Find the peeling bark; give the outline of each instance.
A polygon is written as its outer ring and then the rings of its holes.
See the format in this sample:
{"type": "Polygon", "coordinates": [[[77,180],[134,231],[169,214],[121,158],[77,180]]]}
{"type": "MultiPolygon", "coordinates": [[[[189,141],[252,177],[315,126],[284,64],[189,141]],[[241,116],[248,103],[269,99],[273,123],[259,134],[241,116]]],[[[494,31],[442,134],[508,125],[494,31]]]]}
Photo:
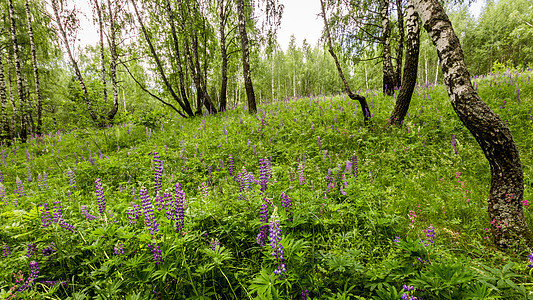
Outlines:
{"type": "Polygon", "coordinates": [[[350,98],[350,99],[359,101],[364,119],[365,124],[368,124],[371,116],[368,105],[366,101],[366,98],[358,94],[352,92],[346,79],[344,75],[341,67],[337,57],[333,49],[329,27],[326,16],[325,9],[324,1],[321,0],[322,15],[325,27],[325,32],[328,43],[329,51],[335,62],[336,67],[340,77],[344,85],[346,92],[350,98]]]}
{"type": "Polygon", "coordinates": [[[389,120],[390,120],[391,124],[398,125],[402,123],[408,111],[413,92],[416,84],[418,65],[420,41],[419,32],[420,32],[418,15],[410,1],[409,0],[407,8],[407,22],[406,26],[407,34],[407,39],[406,43],[407,49],[403,78],[404,78],[404,82],[399,92],[395,106],[389,120]]]}
{"type": "Polygon", "coordinates": [[[521,242],[533,246],[533,236],[526,222],[521,203],[524,191],[524,177],[518,150],[510,131],[497,114],[492,111],[482,100],[472,86],[469,73],[466,67],[460,43],[452,27],[450,20],[437,0],[412,0],[416,10],[419,14],[423,24],[436,47],[444,75],[444,79],[452,105],[459,118],[474,136],[484,153],[490,165],[491,173],[491,186],[488,201],[488,211],[491,222],[495,246],[501,249],[513,249],[518,250],[521,242]]]}
{"type": "Polygon", "coordinates": [[[380,0],[380,14],[382,21],[382,34],[381,41],[383,48],[383,93],[387,95],[392,95],[394,91],[394,85],[395,87],[394,78],[394,71],[392,63],[391,50],[390,46],[391,38],[391,32],[389,16],[389,0],[380,0]]]}
{"type": "Polygon", "coordinates": [[[33,69],[37,102],[37,124],[36,133],[41,135],[42,127],[42,99],[39,78],[39,74],[38,70],[36,50],[33,31],[33,26],[32,28],[30,9],[28,0],[25,0],[25,7],[27,19],[28,26],[28,30],[30,41],[30,45],[32,60],[33,69]]]}
{"type": "Polygon", "coordinates": [[[402,85],[402,67],[403,63],[404,41],[405,37],[404,26],[404,20],[402,4],[402,0],[396,0],[396,4],[398,17],[398,27],[399,37],[397,53],[396,62],[395,72],[394,73],[395,77],[394,82],[395,80],[395,88],[400,88],[402,85]]]}
{"type": "Polygon", "coordinates": [[[250,66],[249,57],[249,42],[246,30],[245,19],[244,0],[237,0],[238,24],[241,39],[242,51],[242,56],[243,74],[245,86],[246,93],[248,102],[248,109],[250,113],[254,114],[257,112],[256,101],[252,83],[250,66]]]}

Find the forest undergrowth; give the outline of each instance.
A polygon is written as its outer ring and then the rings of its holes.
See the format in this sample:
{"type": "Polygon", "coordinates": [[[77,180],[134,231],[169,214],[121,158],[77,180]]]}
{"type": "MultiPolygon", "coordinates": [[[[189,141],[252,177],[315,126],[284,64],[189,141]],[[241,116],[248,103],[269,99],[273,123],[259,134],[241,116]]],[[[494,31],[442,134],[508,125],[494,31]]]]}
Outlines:
{"type": "MultiPolygon", "coordinates": [[[[7,299],[404,299],[533,299],[533,250],[524,246],[519,253],[503,253],[493,246],[491,230],[499,225],[488,218],[487,201],[490,184],[490,168],[478,144],[453,111],[444,86],[427,84],[417,87],[403,126],[391,127],[387,121],[396,96],[384,96],[377,90],[359,91],[367,97],[372,115],[371,125],[365,127],[359,105],[343,95],[307,97],[259,105],[257,115],[250,115],[241,107],[211,116],[184,119],[167,112],[152,113],[105,129],[82,129],[48,134],[1,148],[0,223],[0,297],[7,299]]],[[[525,181],[523,208],[529,225],[533,223],[533,86],[531,70],[519,72],[513,70],[472,79],[481,97],[509,126],[520,152],[525,181]]]]}

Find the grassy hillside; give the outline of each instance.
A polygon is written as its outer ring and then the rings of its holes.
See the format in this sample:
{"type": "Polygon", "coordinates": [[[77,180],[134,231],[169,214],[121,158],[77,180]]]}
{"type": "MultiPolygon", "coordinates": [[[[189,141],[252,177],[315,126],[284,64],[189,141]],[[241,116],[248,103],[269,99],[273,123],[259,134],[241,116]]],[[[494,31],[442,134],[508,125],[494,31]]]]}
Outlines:
{"type": "MultiPolygon", "coordinates": [[[[525,257],[533,251],[524,247],[521,253],[501,253],[492,246],[490,221],[486,203],[490,182],[490,168],[479,146],[454,113],[443,85],[418,87],[403,127],[393,128],[386,123],[395,99],[374,91],[366,91],[373,115],[371,127],[364,127],[359,105],[343,96],[294,99],[259,106],[259,114],[251,116],[241,107],[216,115],[186,120],[171,114],[101,130],[85,129],[54,133],[1,149],[0,238],[4,252],[0,259],[0,294],[3,298],[54,299],[255,299],[397,299],[411,297],[418,299],[532,299],[533,288],[530,262],[525,257]],[[158,170],[162,170],[161,189],[158,185],[158,170]]],[[[518,145],[525,175],[524,209],[529,224],[533,223],[531,203],[533,196],[533,86],[531,71],[520,73],[514,71],[473,79],[482,99],[507,122],[518,145]]]]}

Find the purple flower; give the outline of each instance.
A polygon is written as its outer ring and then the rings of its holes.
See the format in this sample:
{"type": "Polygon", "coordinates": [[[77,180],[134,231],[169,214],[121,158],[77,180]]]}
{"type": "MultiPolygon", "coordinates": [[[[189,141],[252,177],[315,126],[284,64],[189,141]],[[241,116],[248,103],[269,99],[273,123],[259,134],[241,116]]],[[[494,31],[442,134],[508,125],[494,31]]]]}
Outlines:
{"type": "MultiPolygon", "coordinates": [[[[5,183],[4,176],[2,171],[0,171],[0,183],[4,184],[5,183]]],[[[5,152],[5,149],[2,153],[4,156],[5,152]]],[[[5,166],[5,161],[4,164],[5,166]]]]}
{"type": "Polygon", "coordinates": [[[403,290],[406,291],[411,291],[415,290],[415,287],[410,285],[403,285],[403,290]]]}
{"type": "Polygon", "coordinates": [[[69,168],[67,171],[67,175],[69,180],[70,188],[72,189],[76,188],[75,175],[73,171],[69,168]]]}
{"type": "Polygon", "coordinates": [[[451,143],[452,149],[453,149],[455,154],[457,155],[458,153],[456,146],[455,134],[452,134],[451,139],[451,143]]]}
{"type": "Polygon", "coordinates": [[[269,235],[270,245],[272,249],[271,255],[275,257],[277,262],[276,270],[274,270],[274,274],[279,275],[283,272],[286,272],[286,268],[284,254],[284,249],[281,243],[282,239],[279,219],[276,208],[274,208],[274,211],[270,219],[269,231],[269,235]]]}
{"type": "Polygon", "coordinates": [[[80,210],[81,208],[82,216],[83,214],[85,218],[89,220],[95,220],[99,218],[99,217],[92,215],[88,212],[87,207],[88,206],[82,205],[81,204],[80,210]]]}
{"type": "Polygon", "coordinates": [[[160,159],[158,152],[153,152],[154,158],[154,192],[156,196],[161,190],[162,186],[162,182],[163,164],[161,160],[160,159]]]}
{"type": "Polygon", "coordinates": [[[40,270],[39,267],[38,262],[34,261],[30,262],[30,274],[29,276],[24,283],[19,289],[19,291],[23,291],[30,287],[31,287],[32,284],[38,276],[40,270]]]}
{"type": "Polygon", "coordinates": [[[218,251],[220,248],[220,242],[219,240],[215,238],[216,239],[211,239],[210,244],[210,249],[215,252],[219,252],[218,251]]]}
{"type": "Polygon", "coordinates": [[[47,203],[44,203],[40,205],[41,207],[40,212],[41,210],[41,219],[43,227],[49,227],[47,226],[51,225],[51,220],[50,213],[47,206],[47,203]]]}
{"type": "Polygon", "coordinates": [[[54,223],[58,223],[62,218],[62,205],[60,200],[58,201],[54,201],[53,204],[53,219],[54,223]]]}
{"type": "Polygon", "coordinates": [[[27,257],[31,257],[37,253],[38,251],[36,243],[29,243],[28,246],[26,255],[27,257]]]}
{"type": "Polygon", "coordinates": [[[304,185],[305,183],[305,181],[304,166],[301,162],[298,167],[299,183],[299,185],[304,185]]]}
{"type": "MultiPolygon", "coordinates": [[[[261,224],[260,229],[260,233],[257,235],[256,240],[257,244],[263,246],[265,245],[265,241],[267,237],[268,229],[268,205],[264,203],[262,205],[261,203],[260,214],[260,220],[261,224]]],[[[266,198],[265,201],[266,203],[266,198]]]]}
{"type": "Polygon", "coordinates": [[[352,175],[355,175],[357,178],[359,173],[358,172],[357,159],[357,155],[354,153],[352,157],[352,161],[351,166],[352,175]]]}
{"type": "Polygon", "coordinates": [[[146,246],[151,250],[152,256],[153,254],[154,261],[156,265],[159,264],[163,263],[163,260],[161,255],[161,251],[159,247],[159,246],[154,243],[151,243],[146,246]]]}
{"type": "Polygon", "coordinates": [[[228,161],[228,167],[229,175],[231,176],[235,176],[235,168],[233,158],[231,154],[229,154],[228,161]]]}
{"type": "Polygon", "coordinates": [[[301,299],[303,300],[307,300],[309,296],[309,292],[307,288],[308,287],[303,287],[301,291],[301,299]]]}
{"type": "Polygon", "coordinates": [[[176,232],[179,232],[184,229],[184,209],[186,206],[186,202],[185,195],[180,183],[178,182],[175,186],[175,193],[176,191],[175,197],[174,208],[175,212],[176,228],[176,232]]]}
{"type": "Polygon", "coordinates": [[[53,243],[52,241],[48,246],[42,249],[42,251],[41,251],[44,256],[49,256],[56,252],[55,245],[54,241],[53,243]]]}
{"type": "Polygon", "coordinates": [[[397,243],[401,241],[401,238],[397,236],[396,236],[394,240],[394,243],[397,243]]]}
{"type": "Polygon", "coordinates": [[[268,185],[268,181],[271,174],[271,170],[270,165],[268,158],[263,158],[265,159],[260,159],[259,161],[260,167],[259,165],[260,171],[260,179],[261,191],[266,191],[268,185]]]}
{"type": "Polygon", "coordinates": [[[121,244],[117,246],[114,246],[114,254],[117,255],[124,254],[123,244],[121,244]]]}
{"type": "Polygon", "coordinates": [[[104,216],[104,215],[106,208],[106,203],[104,195],[103,187],[100,178],[97,178],[95,182],[95,191],[99,208],[100,215],[104,216]]]}
{"type": "Polygon", "coordinates": [[[17,190],[16,190],[18,197],[20,197],[25,196],[25,192],[24,188],[23,183],[18,176],[16,179],[17,190]]]}
{"type": "Polygon", "coordinates": [[[209,192],[207,183],[206,182],[202,182],[201,186],[198,187],[198,189],[202,194],[202,198],[205,199],[209,196],[209,192]]]}
{"type": "Polygon", "coordinates": [[[319,151],[323,150],[321,148],[321,140],[319,135],[318,138],[318,147],[319,151]]]}
{"type": "Polygon", "coordinates": [[[533,253],[532,253],[528,255],[528,259],[530,263],[528,266],[529,268],[533,268],[533,253]]]}
{"type": "Polygon", "coordinates": [[[128,217],[129,220],[128,223],[133,225],[140,215],[141,214],[140,210],[140,206],[131,201],[130,203],[130,207],[127,208],[126,213],[128,217]]]}
{"type": "Polygon", "coordinates": [[[292,203],[290,198],[284,191],[281,195],[282,203],[282,207],[285,208],[288,218],[289,221],[292,222],[293,218],[292,219],[293,214],[292,203]]]}
{"type": "Polygon", "coordinates": [[[58,223],[59,225],[59,226],[72,232],[75,232],[75,230],[74,226],[66,222],[62,219],[61,220],[60,219],[58,223]]]}
{"type": "Polygon", "coordinates": [[[3,246],[3,256],[9,256],[11,253],[11,251],[8,245],[4,243],[3,246]]]}

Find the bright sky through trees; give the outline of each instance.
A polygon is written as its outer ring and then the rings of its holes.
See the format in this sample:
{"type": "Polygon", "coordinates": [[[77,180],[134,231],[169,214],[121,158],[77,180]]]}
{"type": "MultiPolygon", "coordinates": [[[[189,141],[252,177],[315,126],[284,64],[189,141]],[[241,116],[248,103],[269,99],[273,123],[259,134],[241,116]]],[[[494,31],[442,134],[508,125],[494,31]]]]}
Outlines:
{"type": "MultiPolygon", "coordinates": [[[[315,45],[320,37],[322,30],[323,24],[318,17],[320,10],[320,0],[281,0],[280,2],[285,6],[281,26],[278,33],[278,41],[282,49],[286,50],[290,41],[290,37],[294,34],[297,44],[300,46],[305,38],[310,45],[315,45]]],[[[95,44],[98,42],[98,35],[96,25],[94,25],[91,19],[92,13],[89,1],[83,0],[75,0],[77,9],[78,8],[86,15],[80,18],[81,28],[79,45],[83,47],[84,45],[95,44]]],[[[475,17],[479,16],[485,0],[476,0],[470,7],[470,11],[475,17]]]]}

